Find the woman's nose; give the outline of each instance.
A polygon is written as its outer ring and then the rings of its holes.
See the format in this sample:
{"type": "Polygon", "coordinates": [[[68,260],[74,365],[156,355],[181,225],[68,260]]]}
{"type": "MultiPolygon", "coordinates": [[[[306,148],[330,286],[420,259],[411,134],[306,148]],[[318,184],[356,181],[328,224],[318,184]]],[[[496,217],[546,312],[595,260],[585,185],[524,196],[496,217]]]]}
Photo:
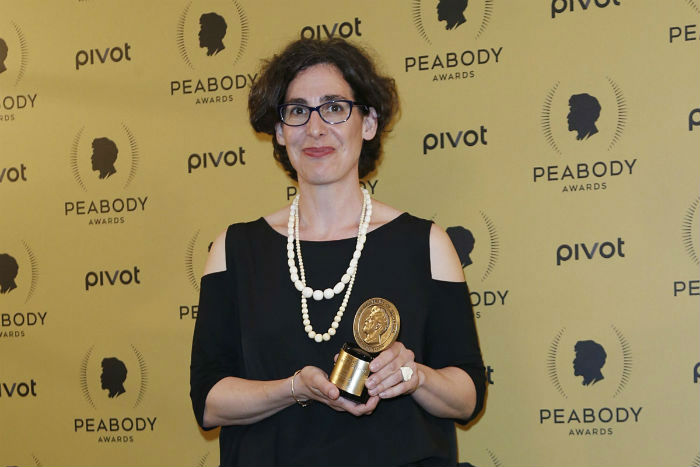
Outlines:
{"type": "Polygon", "coordinates": [[[306,125],[307,129],[307,134],[316,137],[321,135],[325,133],[326,127],[326,123],[322,119],[320,115],[319,111],[312,111],[309,120],[306,125]]]}

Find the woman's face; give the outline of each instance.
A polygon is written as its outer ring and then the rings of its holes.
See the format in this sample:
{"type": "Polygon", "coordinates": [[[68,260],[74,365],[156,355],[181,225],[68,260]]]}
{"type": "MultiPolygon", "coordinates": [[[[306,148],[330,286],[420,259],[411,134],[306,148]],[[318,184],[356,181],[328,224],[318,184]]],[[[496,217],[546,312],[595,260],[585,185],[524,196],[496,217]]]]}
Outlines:
{"type": "MultiPolygon", "coordinates": [[[[363,115],[361,109],[354,107],[350,117],[346,122],[332,125],[323,121],[317,111],[312,112],[309,120],[305,125],[293,127],[280,123],[276,124],[276,137],[279,144],[286,146],[289,160],[297,172],[299,182],[317,185],[326,185],[342,181],[358,182],[358,163],[363,141],[372,139],[375,135],[377,126],[376,112],[372,108],[367,116],[363,115]]],[[[298,73],[288,86],[284,103],[298,103],[314,107],[326,102],[339,99],[354,100],[353,92],[341,73],[333,64],[317,64],[298,73]]]]}

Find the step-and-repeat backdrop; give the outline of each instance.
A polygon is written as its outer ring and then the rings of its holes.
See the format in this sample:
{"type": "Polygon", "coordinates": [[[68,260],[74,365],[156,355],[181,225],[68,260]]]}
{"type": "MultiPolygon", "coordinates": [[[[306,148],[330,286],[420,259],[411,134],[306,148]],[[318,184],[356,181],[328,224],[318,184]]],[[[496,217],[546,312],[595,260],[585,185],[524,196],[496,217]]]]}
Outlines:
{"type": "Polygon", "coordinates": [[[258,218],[288,203],[297,189],[272,159],[270,139],[253,133],[247,122],[247,92],[258,76],[260,62],[294,38],[344,37],[368,48],[384,72],[396,78],[402,101],[402,116],[389,136],[381,167],[362,182],[376,198],[446,227],[458,250],[469,285],[490,385],[484,414],[467,428],[458,428],[459,458],[481,466],[700,465],[700,274],[699,270],[700,82],[700,3],[696,0],[504,0],[278,1],[241,0],[79,1],[1,0],[0,17],[0,465],[217,465],[217,432],[200,432],[191,413],[188,388],[190,342],[197,311],[199,280],[211,240],[230,223],[258,218]]]}

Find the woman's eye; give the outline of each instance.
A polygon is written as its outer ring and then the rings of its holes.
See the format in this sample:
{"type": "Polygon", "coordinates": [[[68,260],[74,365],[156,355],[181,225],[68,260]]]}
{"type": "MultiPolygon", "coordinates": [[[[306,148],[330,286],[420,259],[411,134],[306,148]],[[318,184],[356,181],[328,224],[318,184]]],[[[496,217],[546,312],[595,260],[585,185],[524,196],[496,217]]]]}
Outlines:
{"type": "Polygon", "coordinates": [[[290,114],[295,115],[304,115],[307,111],[308,110],[304,107],[300,106],[295,106],[291,108],[290,113],[290,114]]]}
{"type": "Polygon", "coordinates": [[[331,113],[341,113],[344,109],[344,107],[342,103],[332,103],[328,105],[328,111],[331,113]]]}

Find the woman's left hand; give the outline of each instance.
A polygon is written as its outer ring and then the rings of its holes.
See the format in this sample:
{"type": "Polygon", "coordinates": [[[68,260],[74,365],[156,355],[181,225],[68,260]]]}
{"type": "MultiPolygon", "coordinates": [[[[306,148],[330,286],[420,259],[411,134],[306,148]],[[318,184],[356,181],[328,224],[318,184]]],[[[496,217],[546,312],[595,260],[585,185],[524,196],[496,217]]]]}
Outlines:
{"type": "Polygon", "coordinates": [[[415,391],[419,387],[421,378],[419,366],[414,360],[414,354],[411,350],[406,348],[402,343],[397,341],[373,359],[370,365],[371,374],[365,384],[371,397],[377,395],[382,399],[386,399],[396,397],[403,394],[409,394],[415,391]],[[406,382],[401,367],[405,367],[411,369],[403,371],[407,373],[412,373],[406,382]]]}

